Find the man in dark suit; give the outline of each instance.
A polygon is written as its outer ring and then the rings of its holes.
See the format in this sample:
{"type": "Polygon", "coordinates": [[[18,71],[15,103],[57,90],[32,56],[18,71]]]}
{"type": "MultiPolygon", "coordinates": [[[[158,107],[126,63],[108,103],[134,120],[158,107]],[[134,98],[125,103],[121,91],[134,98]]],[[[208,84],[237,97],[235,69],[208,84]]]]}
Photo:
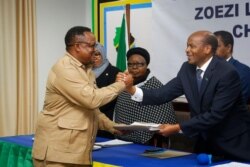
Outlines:
{"type": "Polygon", "coordinates": [[[214,56],[217,48],[218,42],[215,35],[208,31],[198,31],[191,34],[188,38],[186,52],[188,61],[183,64],[176,77],[159,89],[145,90],[135,87],[127,87],[127,91],[132,94],[132,99],[142,103],[142,105],[157,105],[165,103],[174,99],[184,94],[188,101],[191,114],[191,119],[185,122],[178,124],[163,124],[160,129],[159,133],[165,136],[177,133],[182,133],[189,137],[195,137],[196,139],[195,151],[198,153],[208,153],[228,159],[247,161],[250,161],[250,116],[241,94],[241,87],[240,78],[235,68],[225,61],[214,56]],[[196,70],[201,71],[201,76],[198,77],[202,80],[199,90],[196,74],[196,70]]]}
{"type": "Polygon", "coordinates": [[[224,59],[235,67],[238,72],[240,76],[242,87],[244,101],[247,103],[250,101],[250,68],[246,65],[233,58],[233,52],[234,40],[233,36],[230,32],[226,31],[217,31],[213,33],[216,35],[218,42],[218,47],[216,51],[216,55],[224,59]]]}

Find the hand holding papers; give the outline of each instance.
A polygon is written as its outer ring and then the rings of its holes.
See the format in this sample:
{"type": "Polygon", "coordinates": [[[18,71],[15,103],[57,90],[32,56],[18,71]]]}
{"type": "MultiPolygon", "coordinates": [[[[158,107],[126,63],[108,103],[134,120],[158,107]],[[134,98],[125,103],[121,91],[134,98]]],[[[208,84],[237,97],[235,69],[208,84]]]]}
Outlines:
{"type": "Polygon", "coordinates": [[[129,125],[115,125],[114,128],[118,130],[123,130],[138,131],[158,131],[161,124],[150,123],[140,122],[135,122],[129,125]]]}

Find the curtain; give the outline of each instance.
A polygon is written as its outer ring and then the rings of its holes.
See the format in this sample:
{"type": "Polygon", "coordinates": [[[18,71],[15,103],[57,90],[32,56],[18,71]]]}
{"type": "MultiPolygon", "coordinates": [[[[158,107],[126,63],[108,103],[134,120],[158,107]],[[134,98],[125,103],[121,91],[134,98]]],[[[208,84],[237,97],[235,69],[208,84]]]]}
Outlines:
{"type": "Polygon", "coordinates": [[[38,112],[38,108],[37,67],[36,33],[36,21],[35,0],[1,0],[0,5],[0,76],[0,136],[7,136],[34,133],[34,127],[38,112]]]}

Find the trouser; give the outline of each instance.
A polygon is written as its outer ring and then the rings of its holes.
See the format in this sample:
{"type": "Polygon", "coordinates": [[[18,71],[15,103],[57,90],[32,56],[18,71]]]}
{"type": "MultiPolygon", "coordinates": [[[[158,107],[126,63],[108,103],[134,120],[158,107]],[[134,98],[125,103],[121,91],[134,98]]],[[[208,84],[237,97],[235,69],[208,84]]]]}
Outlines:
{"type": "Polygon", "coordinates": [[[71,164],[67,163],[53,162],[44,160],[40,160],[36,159],[33,158],[33,163],[34,167],[92,167],[92,165],[87,165],[71,164]]]}

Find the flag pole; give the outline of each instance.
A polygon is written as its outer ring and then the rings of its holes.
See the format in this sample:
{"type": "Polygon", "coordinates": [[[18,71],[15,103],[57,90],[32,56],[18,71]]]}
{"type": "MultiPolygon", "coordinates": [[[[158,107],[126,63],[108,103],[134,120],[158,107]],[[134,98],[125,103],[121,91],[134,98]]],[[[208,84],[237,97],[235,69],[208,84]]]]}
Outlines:
{"type": "Polygon", "coordinates": [[[130,47],[131,42],[130,35],[130,4],[126,4],[126,15],[127,29],[128,43],[128,50],[130,47]]]}

